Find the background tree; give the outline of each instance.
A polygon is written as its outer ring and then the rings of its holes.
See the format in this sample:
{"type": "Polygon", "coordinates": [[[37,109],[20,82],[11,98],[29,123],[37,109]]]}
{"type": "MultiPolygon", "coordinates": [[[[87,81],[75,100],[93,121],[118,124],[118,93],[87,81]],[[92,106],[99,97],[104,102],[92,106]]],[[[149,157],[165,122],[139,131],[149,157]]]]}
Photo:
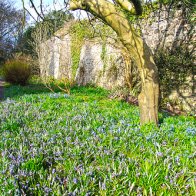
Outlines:
{"type": "Polygon", "coordinates": [[[53,36],[56,31],[63,27],[64,24],[69,21],[75,18],[74,17],[69,11],[58,10],[53,10],[44,16],[43,20],[34,22],[34,25],[28,27],[21,36],[18,41],[17,50],[22,52],[25,54],[30,54],[34,56],[37,56],[38,45],[42,43],[53,36]]]}
{"type": "Polygon", "coordinates": [[[9,2],[4,0],[0,0],[0,57],[2,60],[6,58],[10,53],[13,49],[17,41],[19,35],[22,31],[23,15],[21,11],[20,10],[16,10],[9,2]]]}
{"type": "Polygon", "coordinates": [[[55,32],[61,28],[65,23],[74,18],[72,14],[68,11],[58,10],[54,10],[45,15],[43,19],[37,21],[32,25],[27,28],[26,29],[21,35],[18,40],[17,47],[15,48],[15,52],[19,53],[26,57],[29,61],[30,58],[30,63],[33,68],[33,73],[37,74],[36,75],[40,73],[40,68],[41,62],[39,62],[40,52],[40,46],[44,44],[44,42],[45,42],[53,36],[55,32]]]}

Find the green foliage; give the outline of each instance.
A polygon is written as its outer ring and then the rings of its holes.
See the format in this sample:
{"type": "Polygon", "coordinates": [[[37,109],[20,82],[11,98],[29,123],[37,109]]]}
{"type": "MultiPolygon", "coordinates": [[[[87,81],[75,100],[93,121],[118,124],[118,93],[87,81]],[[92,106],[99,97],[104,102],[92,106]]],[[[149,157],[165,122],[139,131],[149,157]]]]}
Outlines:
{"type": "Polygon", "coordinates": [[[19,37],[18,43],[16,48],[16,52],[21,52],[25,54],[29,54],[28,55],[30,54],[32,56],[37,56],[37,54],[36,54],[32,44],[33,43],[33,39],[32,34],[35,29],[35,27],[31,26],[30,27],[29,26],[20,38],[19,37]]]}
{"type": "Polygon", "coordinates": [[[27,63],[15,60],[13,60],[6,63],[5,64],[3,68],[3,75],[6,81],[12,83],[10,84],[15,84],[26,85],[31,75],[31,69],[29,65],[27,63]]]}
{"type": "MultiPolygon", "coordinates": [[[[133,15],[126,11],[125,12],[126,16],[128,17],[130,21],[136,24],[139,22],[138,20],[149,18],[150,14],[154,13],[152,12],[156,12],[159,10],[166,11],[170,14],[171,10],[175,12],[175,10],[179,10],[179,9],[183,10],[183,13],[186,17],[189,22],[191,22],[195,23],[195,9],[196,1],[194,0],[181,0],[183,1],[175,0],[157,0],[153,1],[149,0],[150,1],[144,1],[143,3],[142,10],[143,10],[141,15],[133,15]]],[[[137,29],[139,33],[139,29],[137,29]]],[[[153,16],[152,19],[153,21],[153,16]]]]}
{"type": "Polygon", "coordinates": [[[0,77],[3,76],[3,67],[0,66],[0,77]]]}
{"type": "Polygon", "coordinates": [[[102,45],[102,49],[101,58],[104,62],[105,59],[107,50],[106,45],[106,40],[102,45]]]}
{"type": "Polygon", "coordinates": [[[61,28],[62,28],[65,23],[66,22],[67,22],[74,19],[73,15],[68,11],[65,12],[61,10],[57,11],[53,11],[49,13],[45,16],[43,21],[40,22],[35,24],[35,28],[39,27],[39,25],[47,25],[48,27],[48,34],[47,32],[48,39],[53,36],[55,32],[61,28]]]}
{"type": "Polygon", "coordinates": [[[71,30],[70,28],[70,33],[72,37],[71,47],[72,63],[72,76],[75,77],[76,73],[79,63],[80,59],[80,55],[81,49],[85,41],[85,40],[92,39],[96,39],[103,44],[101,57],[104,62],[106,61],[105,58],[106,58],[105,53],[106,55],[106,44],[107,36],[111,36],[114,33],[112,29],[101,22],[97,22],[97,21],[91,23],[87,20],[83,20],[79,22],[78,21],[72,25],[71,30]]]}
{"type": "Polygon", "coordinates": [[[66,22],[67,22],[74,19],[74,17],[69,11],[65,11],[59,10],[57,11],[55,10],[51,12],[46,15],[43,22],[49,21],[52,24],[53,28],[51,33],[53,33],[57,31],[58,29],[62,28],[65,23],[66,22]]]}
{"type": "Polygon", "coordinates": [[[137,108],[126,103],[113,100],[107,98],[108,92],[102,89],[89,87],[76,87],[72,89],[73,94],[70,96],[65,96],[61,93],[42,93],[34,89],[34,95],[32,90],[33,86],[27,90],[28,86],[24,87],[18,86],[10,86],[5,89],[5,95],[11,97],[0,103],[0,146],[1,150],[0,169],[0,191],[2,195],[16,195],[20,193],[28,195],[129,195],[194,195],[195,191],[195,178],[194,174],[195,168],[195,146],[196,122],[194,118],[188,116],[170,117],[165,114],[160,114],[163,123],[157,128],[151,124],[141,127],[139,124],[139,112],[137,108]],[[14,98],[13,91],[20,94],[14,98]]]}
{"type": "Polygon", "coordinates": [[[160,84],[160,88],[162,96],[166,98],[172,91],[172,90],[176,90],[178,91],[182,86],[187,85],[190,89],[190,84],[186,84],[187,78],[191,76],[192,76],[194,68],[194,58],[191,51],[186,48],[180,46],[173,49],[162,49],[156,52],[155,57],[155,61],[158,67],[159,71],[160,84]]]}
{"type": "MultiPolygon", "coordinates": [[[[34,40],[34,38],[33,34],[40,28],[44,30],[46,27],[47,31],[47,32],[44,38],[46,40],[53,36],[56,31],[63,27],[64,23],[74,19],[73,15],[68,11],[64,11],[60,10],[58,11],[52,11],[47,14],[42,21],[38,22],[36,22],[34,26],[32,26],[28,27],[21,37],[19,38],[18,43],[16,50],[18,52],[22,52],[26,54],[31,54],[31,55],[36,57],[37,55],[35,49],[35,45],[32,43],[37,41],[38,40],[34,40]]],[[[43,39],[41,36],[40,39],[43,39]]],[[[39,32],[40,34],[42,33],[40,32],[39,32]]]]}
{"type": "Polygon", "coordinates": [[[61,91],[69,95],[71,94],[71,89],[75,84],[75,83],[74,79],[66,78],[65,77],[60,79],[56,79],[53,77],[45,77],[41,80],[43,81],[46,88],[47,88],[54,93],[55,92],[60,90],[61,91]]]}
{"type": "Polygon", "coordinates": [[[75,78],[76,73],[79,63],[80,59],[80,55],[81,49],[84,43],[86,37],[87,38],[93,38],[93,35],[92,26],[90,26],[89,22],[85,20],[82,20],[84,21],[74,23],[71,28],[70,31],[70,33],[72,38],[71,42],[71,46],[72,64],[72,78],[75,78]]]}

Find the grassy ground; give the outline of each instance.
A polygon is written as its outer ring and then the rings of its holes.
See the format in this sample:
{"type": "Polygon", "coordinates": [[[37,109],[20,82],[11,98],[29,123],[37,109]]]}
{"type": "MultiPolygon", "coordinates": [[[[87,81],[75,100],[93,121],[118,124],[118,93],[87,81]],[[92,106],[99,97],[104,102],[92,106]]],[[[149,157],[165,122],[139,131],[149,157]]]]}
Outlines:
{"type": "Polygon", "coordinates": [[[12,86],[5,87],[5,99],[0,104],[0,189],[1,195],[114,195],[192,195],[196,194],[195,162],[196,122],[194,117],[186,116],[170,117],[164,114],[160,114],[161,123],[159,129],[150,124],[140,128],[139,121],[139,112],[137,107],[115,100],[111,100],[107,98],[108,92],[98,88],[94,88],[90,87],[86,88],[73,88],[71,96],[60,93],[52,94],[40,84],[33,84],[26,87],[12,86]]]}

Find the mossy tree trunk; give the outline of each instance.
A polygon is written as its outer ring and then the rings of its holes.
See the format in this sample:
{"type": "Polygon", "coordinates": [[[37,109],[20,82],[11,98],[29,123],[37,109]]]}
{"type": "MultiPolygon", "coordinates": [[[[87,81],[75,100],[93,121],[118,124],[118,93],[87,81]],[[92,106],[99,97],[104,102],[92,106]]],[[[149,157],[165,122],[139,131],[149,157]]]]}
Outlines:
{"type": "Polygon", "coordinates": [[[140,114],[140,118],[141,124],[144,124],[150,122],[158,123],[158,106],[159,90],[158,75],[158,71],[153,59],[152,52],[146,44],[141,38],[134,30],[131,25],[129,21],[124,14],[125,13],[121,10],[125,8],[121,9],[114,4],[105,0],[80,0],[78,1],[74,0],[70,0],[70,8],[73,10],[79,9],[87,11],[96,16],[102,20],[114,30],[117,34],[122,43],[130,54],[129,54],[136,63],[140,74],[142,85],[142,89],[140,94],[138,98],[139,102],[140,114]]]}

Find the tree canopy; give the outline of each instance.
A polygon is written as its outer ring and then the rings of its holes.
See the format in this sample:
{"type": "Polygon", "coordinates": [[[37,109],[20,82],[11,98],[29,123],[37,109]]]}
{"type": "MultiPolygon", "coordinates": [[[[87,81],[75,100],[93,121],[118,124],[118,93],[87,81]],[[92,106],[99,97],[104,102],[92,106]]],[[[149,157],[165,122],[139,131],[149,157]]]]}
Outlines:
{"type": "Polygon", "coordinates": [[[6,54],[10,52],[12,50],[13,46],[14,45],[18,35],[19,35],[22,29],[23,15],[21,11],[20,10],[16,10],[9,2],[4,0],[0,0],[0,52],[1,57],[6,56],[6,54]]]}
{"type": "Polygon", "coordinates": [[[30,54],[34,56],[36,56],[36,52],[34,50],[32,43],[35,42],[35,34],[38,34],[38,30],[40,33],[39,32],[41,41],[44,41],[48,39],[53,36],[56,31],[63,27],[64,23],[69,21],[73,19],[74,19],[74,17],[69,11],[57,10],[53,10],[45,15],[45,17],[40,21],[36,21],[33,26],[30,26],[28,27],[20,38],[18,42],[17,50],[21,51],[26,54],[30,54]],[[43,30],[45,29],[46,31],[43,30]]]}

